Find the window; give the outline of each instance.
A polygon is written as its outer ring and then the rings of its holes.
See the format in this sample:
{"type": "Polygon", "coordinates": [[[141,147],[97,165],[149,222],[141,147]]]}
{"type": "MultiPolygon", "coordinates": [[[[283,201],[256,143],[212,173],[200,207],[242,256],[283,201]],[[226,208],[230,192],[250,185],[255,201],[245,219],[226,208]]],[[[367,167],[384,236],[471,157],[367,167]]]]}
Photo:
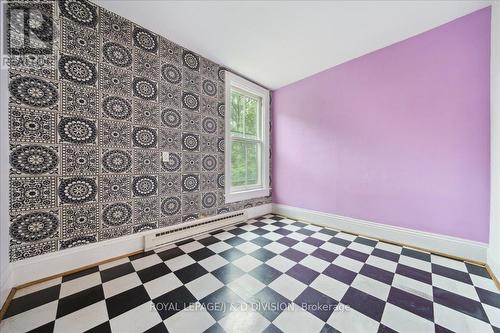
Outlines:
{"type": "Polygon", "coordinates": [[[226,131],[225,135],[226,149],[225,196],[226,202],[232,202],[266,196],[270,194],[269,181],[269,91],[232,73],[226,72],[226,106],[225,123],[226,131]]]}

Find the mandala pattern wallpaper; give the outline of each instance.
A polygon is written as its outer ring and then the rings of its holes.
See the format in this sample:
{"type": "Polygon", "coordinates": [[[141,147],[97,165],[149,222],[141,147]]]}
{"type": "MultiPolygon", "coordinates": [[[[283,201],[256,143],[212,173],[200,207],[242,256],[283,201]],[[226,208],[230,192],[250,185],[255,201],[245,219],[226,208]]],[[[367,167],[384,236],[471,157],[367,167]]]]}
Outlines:
{"type": "Polygon", "coordinates": [[[44,28],[54,30],[53,55],[43,55],[45,63],[38,67],[12,63],[10,69],[10,215],[10,260],[14,261],[38,255],[172,225],[203,217],[254,206],[270,202],[270,197],[229,204],[224,202],[224,68],[148,30],[85,0],[62,0],[51,3],[48,13],[55,23],[44,28]],[[160,158],[163,151],[171,153],[166,163],[160,158]]]}

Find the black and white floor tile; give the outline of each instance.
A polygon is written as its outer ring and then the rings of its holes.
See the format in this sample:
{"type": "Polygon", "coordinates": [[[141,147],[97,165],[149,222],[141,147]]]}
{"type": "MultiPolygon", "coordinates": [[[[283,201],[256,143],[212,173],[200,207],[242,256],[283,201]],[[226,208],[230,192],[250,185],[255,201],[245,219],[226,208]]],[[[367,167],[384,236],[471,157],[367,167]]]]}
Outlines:
{"type": "Polygon", "coordinates": [[[191,239],[168,247],[118,260],[17,291],[0,326],[1,332],[162,332],[368,332],[500,332],[500,294],[486,270],[482,267],[387,243],[292,220],[274,215],[268,215],[239,225],[191,239]]]}

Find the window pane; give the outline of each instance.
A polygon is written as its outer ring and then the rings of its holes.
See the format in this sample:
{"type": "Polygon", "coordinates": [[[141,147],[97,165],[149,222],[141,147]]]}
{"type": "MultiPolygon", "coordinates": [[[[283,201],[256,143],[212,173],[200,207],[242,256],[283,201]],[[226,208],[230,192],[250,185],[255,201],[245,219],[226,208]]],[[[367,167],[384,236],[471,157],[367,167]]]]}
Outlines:
{"type": "Polygon", "coordinates": [[[231,155],[231,176],[232,186],[240,186],[245,185],[246,181],[246,151],[244,143],[233,140],[232,142],[231,155]]]}
{"type": "Polygon", "coordinates": [[[258,139],[260,135],[260,115],[261,99],[234,89],[231,92],[231,132],[233,136],[244,137],[258,139]]]}
{"type": "Polygon", "coordinates": [[[230,185],[237,191],[243,191],[258,188],[262,183],[262,156],[263,134],[262,121],[263,117],[262,112],[262,99],[260,92],[256,95],[246,90],[242,87],[236,86],[231,86],[229,100],[229,109],[227,114],[230,118],[229,132],[231,144],[231,164],[230,185]]]}
{"type": "Polygon", "coordinates": [[[231,132],[235,134],[244,135],[244,120],[245,112],[244,103],[245,97],[237,91],[232,90],[231,93],[231,132]]]}
{"type": "Polygon", "coordinates": [[[247,185],[255,185],[259,183],[259,154],[258,143],[246,143],[247,163],[247,185]]]}
{"type": "Polygon", "coordinates": [[[258,122],[260,101],[254,98],[250,97],[245,97],[245,133],[247,137],[251,137],[256,138],[259,132],[258,128],[259,120],[258,122]]]}

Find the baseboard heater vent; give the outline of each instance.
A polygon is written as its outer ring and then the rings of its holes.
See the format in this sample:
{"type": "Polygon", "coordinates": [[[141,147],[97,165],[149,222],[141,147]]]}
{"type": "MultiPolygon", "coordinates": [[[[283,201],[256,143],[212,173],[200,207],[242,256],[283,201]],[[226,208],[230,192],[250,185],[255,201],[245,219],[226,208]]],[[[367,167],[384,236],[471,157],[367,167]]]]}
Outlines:
{"type": "Polygon", "coordinates": [[[163,228],[153,233],[145,235],[145,251],[147,251],[189,238],[199,234],[204,233],[225,227],[237,223],[247,221],[247,211],[238,211],[236,212],[226,213],[211,217],[199,219],[192,221],[176,225],[163,228]]]}

